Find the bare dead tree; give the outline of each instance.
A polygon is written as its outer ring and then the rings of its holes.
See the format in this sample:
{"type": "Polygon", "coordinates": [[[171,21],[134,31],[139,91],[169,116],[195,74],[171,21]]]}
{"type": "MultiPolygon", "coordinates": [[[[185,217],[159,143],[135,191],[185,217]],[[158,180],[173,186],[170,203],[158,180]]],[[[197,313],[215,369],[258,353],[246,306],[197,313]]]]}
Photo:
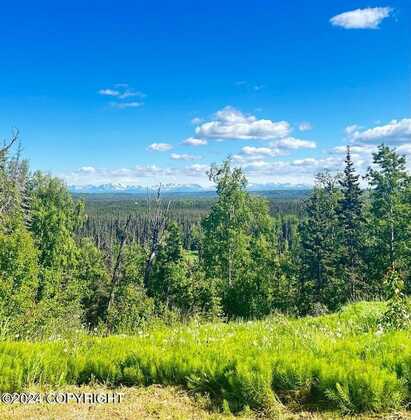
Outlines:
{"type": "Polygon", "coordinates": [[[13,206],[15,203],[15,195],[14,188],[19,187],[16,183],[16,173],[16,169],[14,169],[12,174],[7,173],[9,169],[8,164],[7,155],[9,151],[12,147],[17,141],[19,137],[19,131],[16,129],[14,129],[11,136],[9,140],[4,140],[4,146],[0,150],[0,217],[7,213],[13,206]]]}
{"type": "Polygon", "coordinates": [[[0,148],[0,158],[5,157],[8,152],[17,141],[19,137],[19,130],[17,129],[13,129],[12,134],[9,140],[4,140],[3,142],[3,146],[4,147],[0,148]]]}
{"type": "Polygon", "coordinates": [[[114,304],[115,292],[120,280],[119,273],[120,268],[123,255],[123,251],[127,241],[128,235],[128,229],[132,216],[133,215],[129,215],[126,222],[122,232],[119,246],[119,250],[116,258],[114,267],[112,272],[110,292],[110,295],[107,308],[107,312],[109,312],[113,304],[114,304]]]}
{"type": "Polygon", "coordinates": [[[151,234],[148,257],[146,261],[144,277],[144,287],[148,288],[149,279],[162,237],[168,222],[171,203],[170,200],[164,207],[161,197],[161,183],[157,190],[153,205],[151,205],[151,200],[148,194],[147,205],[149,224],[151,230],[151,234]]]}

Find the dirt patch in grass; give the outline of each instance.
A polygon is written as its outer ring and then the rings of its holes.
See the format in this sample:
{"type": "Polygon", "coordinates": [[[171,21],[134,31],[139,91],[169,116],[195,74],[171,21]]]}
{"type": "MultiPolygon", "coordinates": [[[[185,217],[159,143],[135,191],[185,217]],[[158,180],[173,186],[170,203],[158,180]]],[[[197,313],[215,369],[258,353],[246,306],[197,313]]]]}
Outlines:
{"type": "MultiPolygon", "coordinates": [[[[179,419],[183,420],[190,419],[200,420],[205,419],[209,420],[214,419],[258,419],[267,418],[265,415],[248,411],[235,416],[228,413],[222,413],[215,410],[207,398],[194,396],[177,387],[165,387],[153,385],[145,388],[138,387],[109,389],[101,386],[93,387],[88,386],[82,387],[66,386],[61,389],[31,389],[30,392],[46,393],[57,392],[110,394],[114,392],[123,394],[121,403],[91,404],[71,402],[67,404],[21,404],[15,403],[11,405],[0,403],[0,420],[58,420],[62,419],[79,420],[87,419],[96,420],[120,419],[125,420],[150,419],[179,419]]],[[[342,417],[337,413],[324,413],[318,414],[305,412],[295,413],[285,411],[280,415],[274,417],[283,420],[298,420],[306,419],[310,420],[337,419],[342,417]]],[[[392,413],[378,416],[359,416],[355,419],[411,419],[409,413],[392,413]]]]}

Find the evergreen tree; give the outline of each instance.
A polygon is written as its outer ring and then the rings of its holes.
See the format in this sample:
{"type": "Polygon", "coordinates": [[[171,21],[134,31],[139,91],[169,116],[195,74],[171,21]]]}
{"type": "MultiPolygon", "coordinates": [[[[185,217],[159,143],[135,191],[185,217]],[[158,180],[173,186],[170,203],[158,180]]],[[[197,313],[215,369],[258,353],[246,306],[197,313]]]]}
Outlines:
{"type": "Polygon", "coordinates": [[[370,239],[370,259],[369,264],[370,270],[369,277],[374,280],[376,294],[383,294],[382,280],[387,271],[395,266],[399,269],[409,271],[409,251],[411,247],[411,208],[409,196],[411,179],[406,170],[406,158],[387,146],[381,145],[373,156],[374,167],[369,168],[367,176],[371,187],[370,196],[370,221],[368,228],[370,239]]]}
{"type": "Polygon", "coordinates": [[[111,332],[124,333],[135,333],[136,329],[140,329],[144,324],[154,317],[155,311],[155,303],[153,298],[148,296],[147,292],[144,288],[144,273],[145,269],[146,253],[142,246],[136,243],[132,243],[125,246],[119,277],[118,286],[113,300],[113,304],[106,315],[107,317],[107,324],[111,332]]]}
{"type": "Polygon", "coordinates": [[[90,239],[84,238],[80,241],[79,256],[79,265],[76,275],[78,286],[80,290],[81,297],[80,301],[83,313],[82,318],[83,324],[90,328],[96,327],[102,321],[106,321],[106,315],[105,310],[107,306],[107,302],[109,297],[109,281],[108,274],[101,251],[94,245],[90,239]]]}
{"type": "Polygon", "coordinates": [[[147,290],[149,295],[155,297],[157,304],[163,304],[169,308],[178,306],[177,302],[179,293],[183,293],[183,289],[186,287],[185,276],[185,271],[182,263],[183,259],[181,234],[178,227],[175,223],[171,223],[165,230],[161,243],[159,245],[157,255],[149,281],[147,290]]]}
{"type": "Polygon", "coordinates": [[[347,152],[343,177],[339,180],[342,196],[338,204],[338,215],[341,232],[341,261],[340,266],[346,285],[346,296],[347,300],[355,300],[361,297],[365,297],[363,274],[364,270],[363,257],[363,233],[364,221],[362,197],[362,192],[359,181],[359,176],[355,171],[354,165],[351,156],[350,147],[347,145],[347,152]]]}
{"type": "Polygon", "coordinates": [[[325,173],[317,176],[316,185],[311,195],[306,201],[305,210],[305,217],[299,226],[300,244],[300,299],[299,305],[301,313],[307,313],[325,309],[337,309],[344,299],[344,287],[341,277],[338,272],[338,263],[341,253],[339,248],[340,238],[337,210],[340,197],[336,184],[336,179],[325,173]]]}

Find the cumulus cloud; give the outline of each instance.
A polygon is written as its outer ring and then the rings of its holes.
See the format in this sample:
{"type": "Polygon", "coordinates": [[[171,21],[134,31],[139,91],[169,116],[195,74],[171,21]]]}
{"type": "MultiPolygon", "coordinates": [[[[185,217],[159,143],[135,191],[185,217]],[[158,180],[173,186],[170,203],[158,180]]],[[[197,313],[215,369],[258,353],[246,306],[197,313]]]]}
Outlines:
{"type": "Polygon", "coordinates": [[[197,156],[189,154],[182,154],[172,153],[170,156],[172,160],[181,160],[185,161],[196,160],[201,159],[201,156],[197,156]]]}
{"type": "Polygon", "coordinates": [[[267,119],[258,119],[254,116],[250,115],[246,115],[233,107],[227,106],[215,114],[213,120],[203,123],[196,128],[196,136],[204,138],[229,139],[238,140],[248,140],[259,139],[266,140],[286,137],[292,131],[289,123],[285,121],[274,122],[267,119]]]}
{"type": "Polygon", "coordinates": [[[260,167],[267,166],[262,164],[263,160],[283,156],[287,156],[291,150],[304,149],[312,149],[316,147],[316,143],[312,141],[302,140],[292,137],[288,137],[283,139],[277,140],[270,142],[268,146],[257,147],[248,145],[248,146],[243,147],[239,153],[232,156],[233,161],[241,165],[248,165],[248,168],[253,162],[253,167],[259,166],[260,167]]]}
{"type": "Polygon", "coordinates": [[[394,145],[411,142],[411,118],[405,118],[400,120],[393,120],[387,124],[363,130],[359,127],[355,125],[347,127],[345,130],[349,140],[353,142],[376,143],[384,143],[394,145]]]}
{"type": "Polygon", "coordinates": [[[152,144],[148,146],[148,150],[161,152],[165,152],[170,150],[172,149],[172,145],[167,143],[152,143],[152,144]]]}
{"type": "MultiPolygon", "coordinates": [[[[369,154],[373,153],[376,149],[376,146],[372,145],[367,145],[362,144],[358,145],[350,145],[350,150],[352,154],[369,154]]],[[[344,156],[347,152],[347,147],[346,145],[344,146],[338,146],[334,147],[331,151],[333,153],[340,154],[344,154],[344,156]]]]}
{"type": "Polygon", "coordinates": [[[361,128],[361,127],[355,124],[354,124],[346,127],[345,130],[344,129],[346,135],[349,136],[353,133],[361,128]]]}
{"type": "Polygon", "coordinates": [[[80,172],[85,173],[95,173],[96,171],[96,169],[94,167],[90,166],[84,166],[79,169],[80,172]]]}
{"type": "Polygon", "coordinates": [[[250,156],[269,156],[274,157],[279,156],[281,155],[281,151],[279,149],[270,147],[262,147],[246,146],[241,149],[241,150],[243,154],[250,156]]]}
{"type": "Polygon", "coordinates": [[[188,176],[194,176],[192,177],[201,176],[205,176],[207,171],[209,170],[210,166],[205,164],[193,164],[183,169],[183,173],[188,176]]]}
{"type": "Polygon", "coordinates": [[[371,8],[358,9],[342,13],[335,16],[330,19],[331,25],[342,27],[346,29],[377,29],[382,21],[386,18],[389,17],[393,10],[392,8],[388,7],[377,7],[371,8]]]}
{"type": "Polygon", "coordinates": [[[207,140],[203,139],[193,138],[195,137],[192,137],[188,138],[182,142],[183,144],[196,147],[199,146],[206,145],[208,144],[207,140]]]}
{"type": "Polygon", "coordinates": [[[288,137],[271,143],[271,145],[281,149],[297,150],[298,149],[311,149],[316,148],[316,144],[314,141],[310,141],[298,139],[293,137],[288,137]]]}
{"type": "Polygon", "coordinates": [[[194,125],[198,125],[202,123],[203,122],[202,118],[198,117],[194,117],[193,119],[192,117],[191,123],[194,125]]]}
{"type": "MultiPolygon", "coordinates": [[[[410,156],[411,156],[411,143],[407,143],[409,144],[404,144],[400,146],[397,148],[397,152],[410,156]]],[[[409,161],[408,163],[410,164],[411,162],[409,161]]]]}
{"type": "MultiPolygon", "coordinates": [[[[346,139],[350,146],[352,155],[359,170],[364,172],[366,168],[372,164],[372,154],[376,152],[378,145],[383,143],[388,146],[395,148],[398,153],[407,155],[409,163],[407,164],[411,167],[411,117],[398,120],[393,120],[386,124],[380,124],[370,128],[364,128],[355,124],[349,126],[345,128],[346,139]]],[[[338,146],[329,151],[334,154],[345,154],[346,150],[346,146],[338,146]]]]}

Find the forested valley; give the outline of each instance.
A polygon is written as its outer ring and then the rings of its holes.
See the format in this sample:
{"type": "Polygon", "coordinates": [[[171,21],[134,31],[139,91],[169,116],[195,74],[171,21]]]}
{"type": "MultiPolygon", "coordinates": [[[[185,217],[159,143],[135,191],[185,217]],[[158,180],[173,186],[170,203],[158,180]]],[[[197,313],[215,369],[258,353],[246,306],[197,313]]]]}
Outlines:
{"type": "Polygon", "coordinates": [[[68,383],[85,383],[95,379],[115,384],[174,383],[208,393],[235,413],[247,407],[266,410],[273,405],[273,390],[284,396],[283,403],[292,398],[320,403],[325,400],[348,412],[388,409],[403,406],[409,399],[409,350],[397,364],[393,358],[381,360],[372,376],[363,376],[373,362],[366,349],[387,346],[387,355],[400,354],[398,347],[407,348],[410,314],[408,297],[411,292],[411,179],[405,158],[389,147],[380,145],[365,176],[358,175],[349,147],[340,174],[318,173],[314,189],[289,197],[248,193],[246,175],[227,160],[210,168],[209,179],[216,184],[216,196],[176,198],[162,194],[161,188],[146,197],[124,199],[73,196],[61,180],[39,172],[32,173],[19,152],[16,135],[0,152],[0,339],[16,346],[3,349],[5,372],[3,389],[16,389],[33,380],[54,382],[57,374],[45,373],[41,378],[32,372],[33,347],[19,347],[19,341],[64,343],[51,348],[41,343],[41,354],[61,353],[72,336],[102,339],[108,336],[130,337],[128,344],[116,341],[76,342],[76,358],[68,362],[60,378],[68,383]],[[336,353],[351,350],[350,358],[368,363],[366,368],[347,359],[347,369],[358,369],[348,374],[329,367],[336,353]],[[267,348],[267,358],[255,357],[259,365],[239,349],[260,342],[248,354],[267,348]],[[286,347],[284,354],[275,351],[271,339],[286,347]],[[335,354],[328,343],[344,340],[335,354]],[[234,366],[231,357],[220,359],[230,353],[242,359],[234,366]],[[311,350],[305,353],[304,340],[313,340],[311,350]],[[20,371],[7,368],[21,359],[20,371]],[[210,365],[202,366],[207,357],[214,358],[210,365]]]}
{"type": "Polygon", "coordinates": [[[90,201],[88,215],[81,199],[74,199],[60,180],[38,172],[31,174],[27,164],[11,147],[3,150],[1,157],[1,234],[0,261],[3,329],[24,335],[47,330],[50,324],[69,317],[74,326],[90,329],[100,328],[112,332],[131,332],[152,318],[183,319],[195,316],[253,319],[278,311],[294,315],[319,314],[337,310],[347,303],[360,300],[383,300],[390,297],[390,285],[385,284],[394,276],[403,294],[410,292],[411,232],[411,200],[410,177],[406,170],[406,160],[392,149],[382,145],[374,156],[374,164],[366,175],[367,189],[362,189],[348,148],[345,167],[340,174],[332,175],[326,172],[318,175],[314,189],[306,198],[276,199],[253,195],[246,191],[247,181],[241,170],[230,166],[229,160],[211,168],[209,174],[217,189],[217,197],[185,199],[161,196],[161,186],[157,193],[138,200],[111,202],[111,206],[98,206],[98,201],[90,201]],[[33,326],[27,328],[27,313],[33,326]]]}

